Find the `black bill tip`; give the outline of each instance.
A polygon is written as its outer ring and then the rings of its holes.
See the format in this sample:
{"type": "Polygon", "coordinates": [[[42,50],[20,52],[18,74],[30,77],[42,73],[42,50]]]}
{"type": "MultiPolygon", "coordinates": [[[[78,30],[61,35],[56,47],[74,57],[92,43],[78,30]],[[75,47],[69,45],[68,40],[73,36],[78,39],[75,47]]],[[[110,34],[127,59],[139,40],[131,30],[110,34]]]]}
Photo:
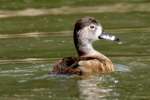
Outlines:
{"type": "Polygon", "coordinates": [[[115,38],[115,40],[113,41],[120,42],[120,39],[119,38],[115,38]]]}
{"type": "Polygon", "coordinates": [[[115,38],[115,40],[113,40],[119,44],[123,44],[122,43],[119,38],[115,38]]]}

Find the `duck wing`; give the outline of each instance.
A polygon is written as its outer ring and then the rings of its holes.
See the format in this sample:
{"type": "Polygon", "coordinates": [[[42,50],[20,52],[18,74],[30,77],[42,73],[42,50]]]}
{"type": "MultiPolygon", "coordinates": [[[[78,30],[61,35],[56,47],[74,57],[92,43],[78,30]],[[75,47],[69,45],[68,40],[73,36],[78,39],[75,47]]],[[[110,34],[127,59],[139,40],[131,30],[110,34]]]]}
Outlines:
{"type": "Polygon", "coordinates": [[[76,74],[80,75],[81,74],[81,70],[78,68],[79,64],[78,66],[79,58],[77,57],[66,57],[60,60],[54,64],[52,72],[56,74],[76,74]]]}

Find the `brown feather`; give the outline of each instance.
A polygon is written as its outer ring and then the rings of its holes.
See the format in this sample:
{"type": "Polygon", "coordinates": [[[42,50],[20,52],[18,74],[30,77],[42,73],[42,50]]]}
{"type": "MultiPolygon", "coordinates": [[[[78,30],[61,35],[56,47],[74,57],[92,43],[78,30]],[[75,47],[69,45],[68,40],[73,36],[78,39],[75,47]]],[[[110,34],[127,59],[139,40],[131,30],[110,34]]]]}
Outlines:
{"type": "Polygon", "coordinates": [[[85,75],[89,74],[93,74],[96,73],[94,74],[108,73],[114,71],[114,68],[112,62],[108,60],[104,59],[99,59],[92,57],[79,57],[81,58],[73,57],[69,57],[65,58],[61,60],[60,60],[55,64],[54,65],[53,70],[52,72],[56,74],[76,74],[80,75],[87,74],[85,75]]]}

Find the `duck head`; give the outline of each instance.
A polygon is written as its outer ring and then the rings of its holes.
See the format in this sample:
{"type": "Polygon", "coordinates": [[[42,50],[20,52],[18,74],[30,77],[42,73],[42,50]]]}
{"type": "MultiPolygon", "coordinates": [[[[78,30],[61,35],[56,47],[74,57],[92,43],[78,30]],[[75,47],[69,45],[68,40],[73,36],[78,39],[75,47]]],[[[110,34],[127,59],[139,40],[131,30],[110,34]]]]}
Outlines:
{"type": "Polygon", "coordinates": [[[84,17],[82,18],[76,21],[78,22],[75,23],[74,32],[74,43],[79,55],[80,56],[90,53],[97,51],[93,49],[92,44],[94,41],[103,39],[113,41],[120,43],[120,39],[115,36],[110,34],[111,33],[104,32],[101,24],[98,22],[92,17],[84,17]]]}

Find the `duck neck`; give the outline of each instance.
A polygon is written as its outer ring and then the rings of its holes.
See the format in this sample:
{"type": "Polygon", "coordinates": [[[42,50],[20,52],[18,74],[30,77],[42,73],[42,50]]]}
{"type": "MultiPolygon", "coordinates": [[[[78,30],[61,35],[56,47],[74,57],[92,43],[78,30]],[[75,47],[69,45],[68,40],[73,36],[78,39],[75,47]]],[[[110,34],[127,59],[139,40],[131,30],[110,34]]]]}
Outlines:
{"type": "Polygon", "coordinates": [[[78,52],[79,57],[80,56],[93,55],[99,53],[93,48],[92,43],[92,41],[86,40],[87,39],[83,40],[85,39],[81,40],[78,40],[76,44],[75,42],[77,52],[78,52]]]}
{"type": "Polygon", "coordinates": [[[78,53],[79,57],[92,57],[100,59],[98,58],[102,59],[105,59],[110,61],[109,58],[108,58],[104,55],[93,48],[92,43],[92,41],[86,40],[82,40],[78,39],[80,40],[74,40],[75,46],[78,53]]]}

